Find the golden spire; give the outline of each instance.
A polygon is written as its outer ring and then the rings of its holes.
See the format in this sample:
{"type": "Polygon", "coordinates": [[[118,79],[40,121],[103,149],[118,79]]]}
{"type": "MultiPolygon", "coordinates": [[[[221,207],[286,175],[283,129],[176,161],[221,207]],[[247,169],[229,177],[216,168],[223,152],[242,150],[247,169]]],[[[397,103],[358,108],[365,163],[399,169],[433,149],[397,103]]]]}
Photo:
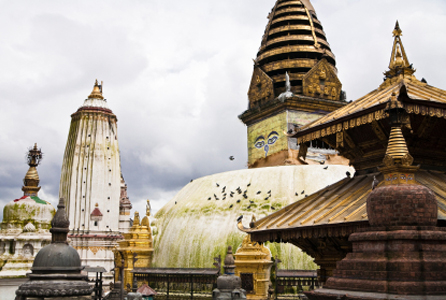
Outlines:
{"type": "Polygon", "coordinates": [[[37,148],[37,143],[35,143],[34,147],[30,149],[27,155],[27,159],[29,167],[30,167],[24,178],[23,183],[24,181],[24,185],[21,190],[23,191],[25,196],[37,196],[37,194],[40,189],[39,185],[40,179],[36,168],[40,163],[42,159],[43,155],[40,149],[37,148]]]}
{"type": "Polygon", "coordinates": [[[88,99],[104,99],[103,95],[102,94],[102,82],[100,86],[98,83],[98,81],[96,78],[95,84],[93,90],[89,96],[88,95],[88,99]]]}
{"type": "Polygon", "coordinates": [[[401,38],[402,34],[402,31],[399,25],[399,23],[397,20],[393,33],[394,41],[393,46],[389,68],[391,70],[397,67],[404,68],[406,68],[410,66],[410,64],[404,49],[401,38]]]}
{"type": "Polygon", "coordinates": [[[394,161],[399,160],[400,160],[406,155],[409,153],[404,137],[402,133],[401,127],[392,127],[389,139],[386,155],[393,159],[394,161]]]}
{"type": "Polygon", "coordinates": [[[415,173],[419,168],[419,166],[412,166],[413,158],[410,154],[404,137],[401,128],[401,124],[393,124],[390,134],[387,150],[383,161],[386,167],[380,168],[381,173],[384,175],[385,185],[408,184],[415,184],[415,173]]]}

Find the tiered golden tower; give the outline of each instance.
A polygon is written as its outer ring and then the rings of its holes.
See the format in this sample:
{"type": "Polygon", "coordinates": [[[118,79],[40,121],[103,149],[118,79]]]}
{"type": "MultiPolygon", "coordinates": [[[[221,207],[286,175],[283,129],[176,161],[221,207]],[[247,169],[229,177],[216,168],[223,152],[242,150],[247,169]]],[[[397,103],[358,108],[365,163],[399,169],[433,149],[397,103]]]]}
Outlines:
{"type": "Polygon", "coordinates": [[[298,148],[291,146],[297,144],[291,142],[289,137],[299,127],[309,123],[332,111],[345,105],[345,95],[342,91],[342,85],[337,76],[336,62],[320,22],[312,5],[309,0],[278,0],[268,17],[268,22],[257,57],[254,61],[254,69],[248,93],[249,104],[248,109],[238,117],[248,126],[248,167],[255,167],[292,164],[308,164],[298,159],[298,148]]]}

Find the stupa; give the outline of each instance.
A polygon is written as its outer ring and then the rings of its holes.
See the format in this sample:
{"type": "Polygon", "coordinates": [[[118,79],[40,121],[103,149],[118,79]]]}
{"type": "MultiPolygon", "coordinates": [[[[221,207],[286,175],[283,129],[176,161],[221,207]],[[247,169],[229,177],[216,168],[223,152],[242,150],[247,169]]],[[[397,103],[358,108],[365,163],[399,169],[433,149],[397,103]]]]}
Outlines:
{"type": "MultiPolygon", "coordinates": [[[[227,244],[237,249],[245,237],[233,224],[241,213],[259,218],[267,215],[354,173],[353,168],[348,167],[348,161],[331,148],[319,149],[326,144],[321,142],[300,148],[292,146],[295,139],[292,135],[299,126],[321,117],[331,111],[343,107],[346,103],[341,96],[341,84],[336,74],[335,60],[314,9],[309,1],[278,0],[268,18],[268,25],[257,57],[254,64],[254,71],[248,94],[248,109],[238,117],[247,125],[248,143],[248,169],[239,170],[215,174],[196,179],[189,183],[155,215],[155,219],[152,223],[155,249],[153,263],[157,267],[212,267],[212,257],[226,254],[227,244]],[[311,155],[299,155],[299,151],[308,150],[312,150],[311,155]]],[[[282,261],[281,268],[300,269],[316,268],[312,260],[290,245],[278,244],[268,244],[273,256],[278,255],[282,261]]]]}
{"type": "MultiPolygon", "coordinates": [[[[70,232],[69,237],[74,248],[79,252],[84,265],[104,267],[108,272],[113,268],[113,249],[122,238],[121,233],[129,228],[130,211],[131,205],[126,194],[126,186],[122,179],[120,161],[117,127],[117,118],[110,109],[102,94],[102,87],[96,79],[93,90],[80,108],[73,114],[62,166],[59,195],[67,201],[67,207],[70,224],[70,232]]],[[[112,276],[109,272],[105,276],[112,276]]]]}
{"type": "Polygon", "coordinates": [[[92,300],[91,295],[95,286],[89,286],[87,276],[81,273],[83,269],[78,252],[68,244],[67,237],[69,230],[69,221],[65,209],[64,200],[60,199],[57,212],[51,222],[52,227],[50,230],[52,234],[51,243],[40,250],[37,255],[33,263],[32,269],[32,273],[26,276],[30,279],[20,286],[16,292],[16,300],[38,299],[40,300],[51,299],[92,300]]]}
{"type": "Polygon", "coordinates": [[[30,272],[33,261],[37,253],[41,248],[50,243],[51,239],[51,235],[49,231],[51,227],[51,220],[55,213],[54,207],[48,202],[38,197],[40,179],[37,171],[37,167],[41,162],[43,155],[36,143],[29,151],[27,157],[29,169],[23,181],[25,185],[21,188],[25,194],[21,197],[10,202],[3,208],[3,220],[1,224],[0,235],[0,277],[24,277],[26,273],[30,272]]]}
{"type": "MultiPolygon", "coordinates": [[[[446,112],[446,91],[429,85],[423,80],[419,80],[414,76],[415,70],[409,60],[401,39],[402,31],[397,21],[393,32],[394,38],[389,68],[385,73],[384,81],[377,89],[330,114],[302,127],[294,136],[300,145],[309,145],[311,141],[324,141],[339,151],[341,155],[349,159],[356,170],[355,176],[346,178],[255,222],[250,229],[239,223],[240,229],[251,234],[252,240],[260,242],[271,241],[292,243],[313,257],[320,268],[318,272],[320,282],[323,283],[332,276],[337,264],[353,251],[358,252],[354,247],[352,238],[356,232],[370,229],[373,224],[367,202],[373,190],[385,184],[390,177],[383,176],[379,169],[389,162],[383,159],[386,155],[390,138],[394,132],[392,126],[394,117],[401,118],[401,128],[407,143],[407,148],[413,159],[413,165],[420,166],[415,178],[401,174],[407,180],[414,180],[416,184],[424,186],[433,191],[437,205],[437,227],[446,228],[446,164],[443,158],[446,154],[446,141],[443,137],[446,112]]],[[[417,215],[418,211],[414,209],[409,216],[417,215]]],[[[400,176],[396,171],[391,178],[400,176]]],[[[400,139],[397,144],[405,141],[400,139]]],[[[399,213],[396,206],[395,214],[399,213]]]]}

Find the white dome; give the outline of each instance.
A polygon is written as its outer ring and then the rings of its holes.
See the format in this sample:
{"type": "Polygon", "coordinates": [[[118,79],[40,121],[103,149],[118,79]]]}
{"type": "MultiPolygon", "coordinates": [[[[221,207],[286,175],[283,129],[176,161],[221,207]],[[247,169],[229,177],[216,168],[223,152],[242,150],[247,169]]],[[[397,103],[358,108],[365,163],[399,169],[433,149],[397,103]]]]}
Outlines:
{"type": "MultiPolygon", "coordinates": [[[[211,175],[194,180],[188,184],[155,215],[154,226],[154,241],[155,247],[153,265],[159,267],[212,267],[214,257],[220,254],[224,257],[228,244],[235,249],[242,243],[244,234],[237,229],[236,220],[242,213],[245,217],[243,221],[247,227],[252,215],[255,214],[257,220],[309,195],[345,177],[348,170],[352,175],[355,171],[351,167],[331,165],[325,170],[325,166],[310,165],[306,166],[285,166],[239,170],[211,175]],[[245,189],[247,200],[243,197],[245,189]],[[241,193],[236,191],[239,186],[241,193]],[[233,192],[233,197],[229,196],[233,192]]],[[[281,268],[304,268],[315,267],[310,260],[303,256],[297,247],[284,244],[269,244],[273,256],[278,255],[282,261],[281,268]]]]}
{"type": "Polygon", "coordinates": [[[49,203],[35,196],[23,196],[23,197],[12,201],[5,205],[3,212],[3,221],[1,225],[1,229],[18,229],[23,230],[28,223],[32,223],[33,226],[38,229],[49,229],[51,226],[51,221],[55,213],[54,207],[49,203]]]}

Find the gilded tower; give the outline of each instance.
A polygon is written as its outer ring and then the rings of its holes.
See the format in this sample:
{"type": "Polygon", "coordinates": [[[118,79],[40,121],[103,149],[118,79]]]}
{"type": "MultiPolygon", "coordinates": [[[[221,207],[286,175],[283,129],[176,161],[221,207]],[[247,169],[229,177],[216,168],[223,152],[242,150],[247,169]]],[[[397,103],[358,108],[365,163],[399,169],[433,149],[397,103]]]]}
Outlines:
{"type": "Polygon", "coordinates": [[[117,117],[109,108],[106,100],[102,94],[102,86],[96,81],[93,90],[84,103],[72,116],[71,124],[63,161],[59,194],[60,198],[66,199],[67,210],[70,222],[70,236],[73,247],[77,249],[84,265],[102,266],[108,270],[113,268],[114,255],[112,251],[117,241],[122,238],[121,234],[122,230],[121,226],[125,224],[123,217],[129,218],[128,213],[120,214],[120,205],[124,209],[121,204],[121,174],[120,157],[117,132],[117,117]]]}
{"type": "MultiPolygon", "coordinates": [[[[238,117],[248,126],[248,164],[250,168],[276,165],[324,163],[337,153],[329,150],[316,151],[326,145],[311,145],[310,148],[314,149],[308,157],[299,155],[299,149],[291,137],[296,129],[317,119],[324,115],[345,105],[345,94],[342,90],[342,85],[337,76],[336,61],[314,8],[309,0],[278,0],[268,16],[268,21],[257,57],[254,61],[254,69],[248,93],[248,109],[238,117]]],[[[339,160],[332,160],[331,163],[339,163],[339,160]]]]}

